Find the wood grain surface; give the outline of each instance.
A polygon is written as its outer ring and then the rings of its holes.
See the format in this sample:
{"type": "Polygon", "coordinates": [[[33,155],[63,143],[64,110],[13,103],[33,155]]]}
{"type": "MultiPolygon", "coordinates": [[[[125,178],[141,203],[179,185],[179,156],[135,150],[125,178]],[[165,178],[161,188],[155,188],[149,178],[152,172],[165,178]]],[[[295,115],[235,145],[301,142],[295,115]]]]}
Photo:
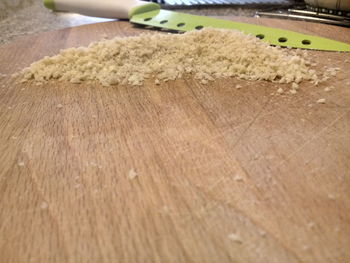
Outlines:
{"type": "MultiPolygon", "coordinates": [[[[0,262],[153,262],[241,262],[268,263],[294,262],[343,263],[350,261],[350,53],[310,52],[321,71],[324,65],[341,68],[337,76],[317,87],[304,82],[297,95],[272,95],[279,85],[263,82],[251,82],[233,79],[219,80],[204,86],[190,78],[169,82],[156,87],[151,81],[140,87],[123,86],[103,87],[97,84],[72,84],[55,81],[41,87],[31,83],[19,84],[6,76],[0,79],[0,262]],[[128,175],[132,168],[139,175],[131,180],[128,175]],[[331,85],[336,87],[330,92],[325,92],[324,88],[331,85]],[[320,98],[326,98],[326,104],[315,103],[320,98]],[[242,85],[242,89],[235,89],[236,84],[242,85]]],[[[10,74],[47,55],[53,55],[63,48],[88,44],[105,34],[109,37],[136,35],[145,31],[126,22],[117,21],[72,28],[22,38],[0,47],[0,72],[10,74]]],[[[262,24],[325,36],[350,43],[350,29],[308,23],[262,19],[234,18],[235,20],[262,24]]]]}

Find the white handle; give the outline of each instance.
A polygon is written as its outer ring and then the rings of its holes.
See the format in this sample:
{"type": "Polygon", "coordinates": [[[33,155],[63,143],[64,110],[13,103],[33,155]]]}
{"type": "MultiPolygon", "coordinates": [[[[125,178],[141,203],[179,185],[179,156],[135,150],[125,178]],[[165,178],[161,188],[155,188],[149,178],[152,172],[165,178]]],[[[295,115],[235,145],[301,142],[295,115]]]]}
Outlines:
{"type": "Polygon", "coordinates": [[[44,5],[48,8],[57,11],[65,11],[77,13],[84,15],[97,17],[126,19],[129,18],[129,15],[132,10],[137,7],[149,5],[154,7],[159,5],[153,3],[136,0],[44,0],[44,5]]]}

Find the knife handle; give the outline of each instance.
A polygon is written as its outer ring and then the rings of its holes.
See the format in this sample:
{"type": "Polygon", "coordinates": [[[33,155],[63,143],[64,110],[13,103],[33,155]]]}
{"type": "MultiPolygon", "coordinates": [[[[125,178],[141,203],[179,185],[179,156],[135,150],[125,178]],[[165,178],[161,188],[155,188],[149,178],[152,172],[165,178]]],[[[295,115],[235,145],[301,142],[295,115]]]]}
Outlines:
{"type": "Polygon", "coordinates": [[[43,0],[46,7],[52,10],[57,11],[64,11],[78,13],[84,15],[97,17],[110,18],[126,19],[130,18],[137,13],[160,9],[159,5],[155,3],[136,0],[43,0]]]}

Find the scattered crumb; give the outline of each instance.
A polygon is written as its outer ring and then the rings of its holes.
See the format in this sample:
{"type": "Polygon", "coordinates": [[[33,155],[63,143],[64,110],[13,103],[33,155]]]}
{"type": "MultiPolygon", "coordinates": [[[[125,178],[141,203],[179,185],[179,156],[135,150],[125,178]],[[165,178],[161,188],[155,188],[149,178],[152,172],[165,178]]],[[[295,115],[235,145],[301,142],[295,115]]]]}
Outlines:
{"type": "Polygon", "coordinates": [[[278,90],[277,88],[277,93],[281,94],[285,91],[281,88],[279,88],[278,90]]]}
{"type": "Polygon", "coordinates": [[[59,108],[63,108],[63,105],[61,104],[57,104],[56,107],[59,108]]]}
{"type": "Polygon", "coordinates": [[[238,84],[234,87],[237,89],[241,89],[242,87],[242,86],[238,84]]]}
{"type": "Polygon", "coordinates": [[[308,245],[307,245],[303,245],[302,250],[306,251],[311,249],[310,248],[308,245]]]}
{"type": "Polygon", "coordinates": [[[42,202],[40,206],[41,210],[42,208],[43,210],[48,208],[48,203],[46,202],[42,202]]]}
{"type": "Polygon", "coordinates": [[[239,175],[236,175],[234,178],[235,181],[243,181],[243,177],[239,175]]]}
{"type": "Polygon", "coordinates": [[[25,89],[26,88],[21,88],[21,91],[24,91],[25,89]]]}
{"type": "Polygon", "coordinates": [[[267,235],[266,231],[262,230],[259,230],[259,232],[260,236],[265,237],[266,237],[266,233],[267,235]]]}
{"type": "Polygon", "coordinates": [[[135,179],[138,175],[134,169],[132,167],[128,173],[128,178],[131,180],[135,179]]]}
{"type": "Polygon", "coordinates": [[[22,167],[26,164],[22,161],[19,161],[18,164],[18,166],[22,167]]]}
{"type": "Polygon", "coordinates": [[[297,90],[295,89],[299,89],[299,85],[298,84],[294,82],[293,84],[292,82],[292,89],[297,90]]]}
{"type": "Polygon", "coordinates": [[[326,103],[326,99],[324,98],[322,98],[316,101],[318,104],[325,104],[326,103]]]}
{"type": "Polygon", "coordinates": [[[330,86],[325,88],[324,87],[324,91],[328,92],[336,88],[334,86],[330,86]]]}
{"type": "Polygon", "coordinates": [[[313,104],[309,104],[306,106],[311,107],[313,106],[313,104]]]}
{"type": "Polygon", "coordinates": [[[332,194],[328,194],[327,197],[332,200],[336,199],[334,198],[336,197],[332,194]]]}
{"type": "Polygon", "coordinates": [[[232,241],[238,243],[242,243],[242,240],[239,234],[233,233],[232,233],[228,235],[228,238],[232,241]]]}
{"type": "Polygon", "coordinates": [[[200,82],[203,84],[208,84],[208,80],[206,79],[202,79],[200,82]]]}
{"type": "Polygon", "coordinates": [[[169,213],[170,210],[168,206],[163,206],[162,210],[164,211],[162,212],[169,213]]]}
{"type": "Polygon", "coordinates": [[[156,85],[160,85],[160,83],[159,79],[155,79],[155,83],[156,85]]]}
{"type": "Polygon", "coordinates": [[[297,90],[295,89],[291,89],[289,92],[292,94],[296,94],[297,92],[297,90]]]}
{"type": "Polygon", "coordinates": [[[8,106],[9,111],[11,108],[12,110],[12,106],[8,106]]]}
{"type": "Polygon", "coordinates": [[[310,229],[315,227],[317,225],[313,222],[309,222],[307,225],[309,229],[310,227],[310,229]]]}

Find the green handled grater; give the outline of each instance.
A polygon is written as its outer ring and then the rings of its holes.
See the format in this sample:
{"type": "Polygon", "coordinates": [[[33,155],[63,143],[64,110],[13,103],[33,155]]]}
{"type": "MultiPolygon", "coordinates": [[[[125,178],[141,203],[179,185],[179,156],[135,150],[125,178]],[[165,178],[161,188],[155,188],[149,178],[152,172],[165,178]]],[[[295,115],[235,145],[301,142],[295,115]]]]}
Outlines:
{"type": "Polygon", "coordinates": [[[350,52],[350,44],[345,43],[325,38],[303,34],[291,31],[268,27],[230,21],[202,16],[192,15],[171,11],[161,10],[159,4],[136,0],[44,0],[44,3],[47,8],[58,11],[68,11],[90,16],[109,18],[128,19],[134,23],[172,30],[183,31],[188,31],[207,27],[239,30],[244,33],[253,35],[272,45],[285,46],[297,48],[332,51],[341,51],[350,52]]]}

